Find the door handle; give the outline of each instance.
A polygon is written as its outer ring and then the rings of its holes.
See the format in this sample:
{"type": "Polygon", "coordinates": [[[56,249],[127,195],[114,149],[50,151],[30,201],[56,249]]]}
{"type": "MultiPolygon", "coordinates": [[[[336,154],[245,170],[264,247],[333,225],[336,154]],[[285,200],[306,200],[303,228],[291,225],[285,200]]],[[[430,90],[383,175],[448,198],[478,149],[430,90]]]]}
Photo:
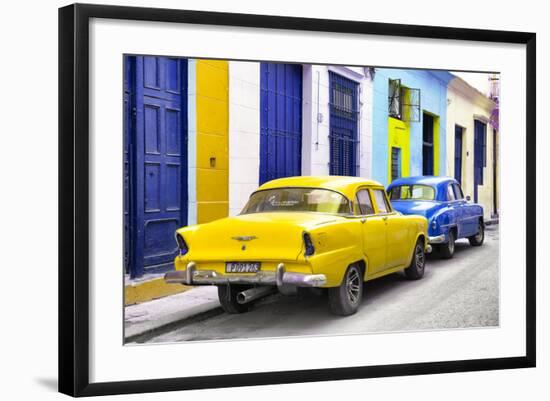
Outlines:
{"type": "Polygon", "coordinates": [[[360,223],[365,223],[366,221],[365,217],[364,219],[363,217],[360,221],[362,222],[360,223]]]}
{"type": "Polygon", "coordinates": [[[388,217],[389,216],[384,216],[382,219],[385,221],[387,221],[388,217]]]}

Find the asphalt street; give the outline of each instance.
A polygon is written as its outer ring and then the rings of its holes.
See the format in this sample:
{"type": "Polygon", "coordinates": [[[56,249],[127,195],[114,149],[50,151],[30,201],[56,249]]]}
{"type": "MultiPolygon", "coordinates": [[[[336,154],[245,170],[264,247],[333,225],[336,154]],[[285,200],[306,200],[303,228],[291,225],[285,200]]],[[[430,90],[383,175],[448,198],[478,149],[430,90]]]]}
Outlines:
{"type": "Polygon", "coordinates": [[[366,283],[362,305],[356,315],[341,317],[332,315],[328,309],[326,293],[310,294],[306,296],[292,296],[272,295],[258,302],[250,312],[236,315],[222,314],[200,320],[173,326],[168,330],[141,338],[138,342],[172,342],[198,340],[237,339],[287,336],[326,335],[463,328],[499,326],[499,252],[498,225],[487,227],[485,241],[481,247],[471,247],[467,240],[457,240],[455,258],[448,260],[440,259],[436,253],[429,256],[424,277],[417,281],[409,281],[400,272],[366,283]]]}

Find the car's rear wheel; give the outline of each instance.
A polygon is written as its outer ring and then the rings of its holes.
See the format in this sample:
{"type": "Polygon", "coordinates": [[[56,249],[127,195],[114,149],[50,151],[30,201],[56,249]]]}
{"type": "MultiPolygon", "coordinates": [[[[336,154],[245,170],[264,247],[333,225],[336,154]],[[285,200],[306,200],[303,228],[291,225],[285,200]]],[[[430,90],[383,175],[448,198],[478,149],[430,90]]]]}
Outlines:
{"type": "Polygon", "coordinates": [[[362,269],[357,265],[350,265],[345,272],[341,285],[338,287],[333,287],[328,289],[329,301],[329,305],[332,312],[338,315],[345,316],[354,314],[358,309],[362,299],[363,291],[363,276],[362,269]]]}
{"type": "Polygon", "coordinates": [[[225,312],[232,314],[236,314],[245,312],[249,310],[251,306],[251,303],[241,304],[237,303],[237,294],[242,291],[246,290],[251,287],[244,285],[234,285],[229,284],[225,285],[218,285],[218,295],[219,301],[221,305],[225,312]]]}
{"type": "Polygon", "coordinates": [[[454,230],[450,230],[448,234],[448,242],[444,244],[441,244],[439,249],[442,257],[445,259],[449,259],[453,257],[455,250],[455,244],[456,238],[454,230]]]}
{"type": "Polygon", "coordinates": [[[467,238],[472,246],[480,246],[483,244],[484,240],[484,226],[482,222],[480,222],[482,221],[478,222],[478,233],[475,235],[467,238]]]}
{"type": "Polygon", "coordinates": [[[422,278],[424,274],[425,268],[425,258],[424,241],[420,238],[417,242],[414,248],[411,264],[404,271],[407,278],[412,280],[416,280],[422,278]]]}

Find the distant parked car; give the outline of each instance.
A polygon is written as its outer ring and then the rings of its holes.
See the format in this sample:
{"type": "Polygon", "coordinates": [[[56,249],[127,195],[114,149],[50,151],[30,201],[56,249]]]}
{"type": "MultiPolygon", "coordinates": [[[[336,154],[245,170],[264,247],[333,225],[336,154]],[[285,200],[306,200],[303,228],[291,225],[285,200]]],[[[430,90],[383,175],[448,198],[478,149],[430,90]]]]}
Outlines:
{"type": "Polygon", "coordinates": [[[363,282],[403,270],[409,279],[420,279],[424,273],[428,221],[423,216],[405,216],[393,210],[381,183],[357,177],[323,177],[288,177],[267,182],[251,195],[240,215],[179,229],[175,235],[181,253],[175,259],[175,270],[164,275],[167,282],[191,285],[217,285],[219,301],[227,313],[241,313],[247,311],[253,301],[277,289],[283,293],[296,291],[298,287],[319,287],[328,289],[329,306],[334,314],[349,315],[357,311],[363,295],[363,282]]]}
{"type": "Polygon", "coordinates": [[[427,218],[429,222],[428,230],[429,242],[432,246],[438,248],[443,258],[452,258],[455,250],[455,241],[460,238],[467,238],[472,246],[481,246],[484,240],[484,230],[483,209],[481,205],[471,202],[469,196],[465,198],[460,185],[455,179],[450,177],[418,176],[395,179],[388,187],[387,191],[394,209],[406,215],[421,215],[427,218]]]}

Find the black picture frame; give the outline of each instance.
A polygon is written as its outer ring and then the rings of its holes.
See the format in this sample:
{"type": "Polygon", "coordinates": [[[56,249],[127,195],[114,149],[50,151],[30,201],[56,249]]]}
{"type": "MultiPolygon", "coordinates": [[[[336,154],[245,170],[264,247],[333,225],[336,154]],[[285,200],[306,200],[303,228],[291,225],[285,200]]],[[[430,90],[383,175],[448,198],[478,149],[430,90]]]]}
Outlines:
{"type": "Polygon", "coordinates": [[[59,391],[72,396],[87,396],[227,387],[412,375],[534,367],[536,363],[536,312],[535,307],[536,251],[536,33],[424,26],[226,13],[98,5],[74,4],[59,9],[59,282],[59,391]],[[89,221],[89,73],[89,23],[91,18],[150,21],[329,32],[524,44],[526,48],[526,150],[527,154],[526,177],[526,328],[525,355],[516,357],[372,366],[224,375],[115,382],[90,383],[89,376],[89,221]]]}

